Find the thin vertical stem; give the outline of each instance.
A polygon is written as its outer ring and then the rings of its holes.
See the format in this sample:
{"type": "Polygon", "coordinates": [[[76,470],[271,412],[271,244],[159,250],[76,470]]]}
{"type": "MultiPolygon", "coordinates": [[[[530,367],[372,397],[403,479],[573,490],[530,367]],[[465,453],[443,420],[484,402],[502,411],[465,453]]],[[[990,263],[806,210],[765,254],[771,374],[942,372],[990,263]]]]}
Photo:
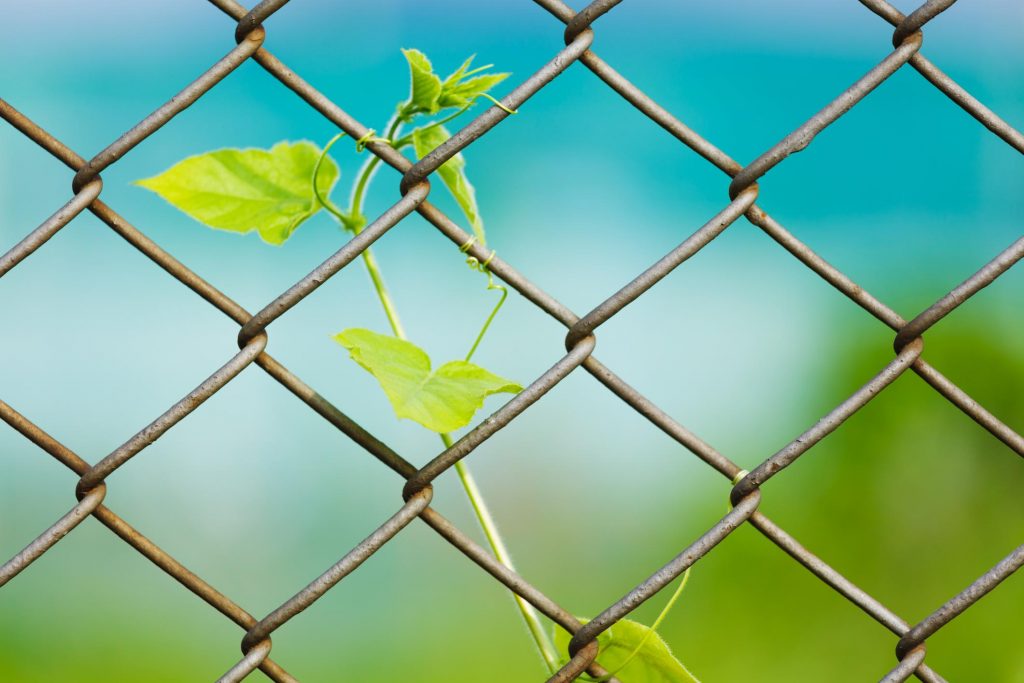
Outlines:
{"type": "MultiPolygon", "coordinates": [[[[330,149],[346,133],[339,133],[327,143],[314,169],[313,180],[314,193],[320,204],[340,222],[342,226],[357,235],[361,232],[366,222],[357,204],[353,203],[353,207],[346,213],[342,211],[328,198],[322,195],[318,183],[320,168],[330,149]]],[[[395,336],[404,339],[405,333],[398,316],[396,308],[389,294],[379,267],[371,248],[367,247],[361,255],[391,328],[395,336]]],[[[366,164],[359,180],[359,185],[364,188],[374,168],[374,164],[366,164]]],[[[378,162],[380,157],[373,157],[378,162]]]]}
{"type": "MultiPolygon", "coordinates": [[[[493,517],[470,471],[463,461],[458,461],[455,466],[456,470],[487,540],[499,562],[511,570],[515,570],[508,550],[503,541],[493,517]]],[[[532,636],[539,651],[552,675],[559,669],[559,656],[556,648],[544,625],[540,615],[532,605],[513,592],[513,597],[532,636]]],[[[449,434],[441,434],[441,438],[446,447],[450,447],[453,443],[449,434]]]]}
{"type": "Polygon", "coordinates": [[[392,300],[388,292],[377,262],[372,252],[368,248],[362,252],[363,260],[392,330],[396,337],[405,339],[405,333],[392,300]]]}
{"type": "MultiPolygon", "coordinates": [[[[321,164],[328,151],[345,133],[336,136],[326,145],[314,171],[314,193],[321,204],[340,221],[343,226],[358,235],[367,222],[361,211],[366,191],[380,160],[376,155],[364,165],[360,172],[353,190],[349,209],[346,213],[337,208],[329,198],[322,196],[316,182],[321,164]]],[[[467,496],[496,559],[509,569],[514,571],[510,556],[482,494],[467,466],[460,460],[455,467],[467,496]]],[[[539,614],[534,607],[513,592],[513,597],[533,639],[550,673],[554,673],[560,668],[558,652],[539,614]]],[[[406,335],[395,307],[386,289],[379,265],[368,247],[362,252],[363,260],[393,332],[397,338],[405,340],[406,335]]],[[[471,358],[508,294],[507,289],[493,283],[493,279],[488,271],[488,289],[501,289],[501,297],[484,324],[466,358],[467,362],[471,358]]],[[[389,125],[386,138],[393,141],[403,121],[397,116],[389,125]]],[[[444,433],[439,436],[447,449],[453,443],[450,435],[444,433]]]]}

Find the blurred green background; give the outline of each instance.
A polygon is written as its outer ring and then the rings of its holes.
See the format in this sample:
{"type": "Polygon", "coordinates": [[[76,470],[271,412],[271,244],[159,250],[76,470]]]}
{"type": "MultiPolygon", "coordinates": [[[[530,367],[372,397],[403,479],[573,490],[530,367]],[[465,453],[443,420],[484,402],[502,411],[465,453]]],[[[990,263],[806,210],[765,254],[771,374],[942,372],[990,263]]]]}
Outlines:
{"type": "MultiPolygon", "coordinates": [[[[755,228],[741,221],[601,329],[597,353],[603,361],[688,427],[746,468],[753,468],[845,398],[891,359],[892,332],[836,292],[755,228]]],[[[109,479],[108,505],[198,574],[255,615],[264,615],[338,559],[401,504],[400,480],[253,366],[109,479]]],[[[907,67],[761,182],[763,205],[796,235],[907,319],[926,307],[1022,234],[1024,161],[907,67]]],[[[918,621],[1022,542],[1024,468],[1013,453],[910,373],[765,488],[762,509],[818,555],[909,621],[918,621]]],[[[727,202],[727,178],[640,115],[581,66],[575,65],[466,154],[493,247],[530,278],[578,312],[587,311],[700,226],[727,202]]],[[[726,511],[728,483],[579,371],[469,457],[523,575],[572,612],[593,617],[697,537],[726,511]]],[[[91,462],[101,459],[234,354],[237,327],[90,216],[84,214],[0,282],[3,323],[0,397],[91,462]]],[[[848,86],[890,51],[890,27],[852,0],[708,3],[629,0],[601,20],[594,49],[676,115],[741,162],[749,162],[848,86]]],[[[274,658],[305,681],[540,681],[545,673],[504,588],[416,521],[352,575],[274,636],[274,658]]],[[[0,681],[210,681],[236,661],[241,631],[94,521],[89,519],[0,592],[0,681]]],[[[0,27],[2,96],[81,154],[91,157],[231,49],[233,23],[206,2],[6,2],[0,27]]],[[[896,638],[749,528],[741,528],[695,567],[686,595],[661,630],[678,655],[702,681],[874,681],[893,665],[896,638]]],[[[469,54],[514,74],[500,95],[538,68],[563,45],[559,23],[530,1],[296,0],[269,20],[266,47],[358,119],[380,129],[408,87],[401,47],[420,47],[445,74],[469,54]]],[[[328,140],[337,130],[255,64],[249,62],[105,173],[104,199],[164,248],[252,311],[258,309],[338,248],[345,237],[321,214],[282,248],[202,227],[129,182],[161,171],[182,157],[222,146],[267,147],[279,139],[328,140]]],[[[437,437],[394,417],[374,382],[329,337],[347,326],[387,329],[363,269],[355,263],[271,326],[269,351],[329,399],[416,464],[438,453],[437,437]]],[[[449,241],[414,216],[383,237],[376,251],[412,338],[438,358],[460,356],[494,300],[449,241]]],[[[1019,432],[1024,428],[1024,268],[1018,266],[928,332],[926,358],[1019,432]]],[[[1010,122],[1024,123],[1024,6],[1012,0],[958,4],[928,26],[924,52],[1010,122]]],[[[952,681],[1024,681],[1024,580],[1016,575],[929,641],[928,662],[952,681]]],[[[76,477],[6,426],[0,428],[0,551],[13,555],[73,505],[76,477]]],[[[0,252],[13,245],[69,198],[71,172],[7,125],[0,125],[0,252]]],[[[515,294],[477,356],[482,365],[525,384],[561,356],[564,329],[515,294]]],[[[453,472],[437,482],[435,507],[481,538],[453,472]]],[[[377,214],[397,199],[398,175],[384,169],[372,190],[367,213],[377,214]]],[[[338,153],[345,185],[363,160],[348,147],[338,153]]],[[[649,624],[668,594],[635,613],[649,624]]]]}

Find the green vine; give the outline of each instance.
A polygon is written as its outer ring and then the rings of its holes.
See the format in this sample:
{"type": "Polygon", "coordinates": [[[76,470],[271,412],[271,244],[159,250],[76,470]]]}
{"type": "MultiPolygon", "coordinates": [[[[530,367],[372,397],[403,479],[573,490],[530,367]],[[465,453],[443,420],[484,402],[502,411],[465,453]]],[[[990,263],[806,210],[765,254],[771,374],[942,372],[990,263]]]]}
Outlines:
{"type": "MultiPolygon", "coordinates": [[[[184,159],[160,175],[137,182],[210,228],[242,233],[256,231],[265,242],[281,246],[300,225],[322,208],[329,213],[343,230],[358,236],[369,222],[362,209],[370,186],[382,159],[374,154],[363,163],[352,184],[347,208],[342,209],[330,198],[341,172],[329,153],[346,134],[335,135],[320,149],[308,142],[281,142],[268,149],[222,149],[184,159]]],[[[522,387],[471,362],[508,296],[508,288],[496,282],[489,266],[495,255],[493,249],[484,261],[468,255],[466,264],[486,277],[486,291],[498,291],[498,298],[464,357],[433,368],[428,354],[409,340],[372,248],[367,247],[360,254],[392,334],[351,327],[333,336],[348,351],[352,359],[377,379],[398,417],[411,419],[438,434],[446,449],[453,445],[451,433],[468,425],[490,394],[519,392],[522,387]]],[[[401,152],[410,148],[421,160],[451,137],[444,125],[469,111],[482,97],[510,114],[517,113],[487,93],[509,75],[490,72],[491,64],[471,69],[472,56],[442,81],[423,52],[403,49],[410,70],[410,95],[399,103],[382,137],[371,129],[354,141],[357,154],[373,143],[386,144],[401,152]],[[413,128],[402,135],[404,126],[413,128]]],[[[678,597],[686,581],[686,576],[651,630],[628,620],[615,625],[615,629],[645,628],[643,636],[611,638],[611,629],[602,635],[602,661],[628,645],[630,653],[613,671],[630,673],[655,664],[672,673],[651,643],[667,648],[654,631],[678,597]]],[[[459,249],[465,254],[475,245],[486,247],[486,236],[473,187],[466,176],[464,156],[458,152],[434,171],[471,224],[472,235],[459,249]]],[[[454,465],[470,504],[497,560],[512,570],[512,559],[477,483],[464,461],[454,465]]],[[[514,592],[514,599],[549,673],[556,672],[563,660],[538,611],[514,592]]],[[[673,676],[641,679],[671,682],[695,680],[673,676]]]]}

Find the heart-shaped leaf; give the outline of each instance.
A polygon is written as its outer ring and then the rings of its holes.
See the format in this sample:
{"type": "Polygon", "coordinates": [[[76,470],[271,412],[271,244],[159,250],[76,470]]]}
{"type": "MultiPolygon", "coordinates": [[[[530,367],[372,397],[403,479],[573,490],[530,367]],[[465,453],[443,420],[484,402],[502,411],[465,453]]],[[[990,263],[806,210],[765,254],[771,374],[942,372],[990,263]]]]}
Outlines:
{"type": "Polygon", "coordinates": [[[348,329],[334,336],[335,340],[348,350],[352,358],[376,378],[384,390],[397,416],[412,419],[430,430],[440,433],[451,432],[468,424],[487,396],[497,393],[517,393],[522,390],[521,386],[467,361],[451,361],[432,371],[429,356],[416,345],[408,341],[362,329],[348,329]]]}
{"type": "MultiPolygon", "coordinates": [[[[615,676],[623,683],[700,683],[672,653],[667,644],[657,632],[642,624],[629,620],[620,620],[598,636],[599,649],[597,660],[607,671],[616,672],[615,676]]],[[[563,629],[555,628],[555,644],[562,652],[567,652],[571,636],[563,629]]],[[[580,680],[588,680],[584,675],[580,680]]]]}
{"type": "MultiPolygon", "coordinates": [[[[465,172],[465,158],[459,153],[441,165],[437,172],[467,218],[480,244],[486,244],[484,225],[478,209],[474,188],[469,182],[465,172]]],[[[417,157],[421,159],[449,138],[450,134],[443,126],[435,125],[413,130],[413,142],[417,157]]]]}
{"type": "MultiPolygon", "coordinates": [[[[318,211],[320,206],[313,192],[313,172],[321,152],[313,143],[303,141],[295,143],[281,142],[269,149],[222,149],[186,158],[157,176],[137,181],[138,185],[153,191],[180,210],[209,227],[241,233],[257,230],[261,238],[268,243],[279,245],[286,241],[299,225],[318,211]]],[[[339,168],[328,156],[320,167],[318,183],[323,192],[328,193],[339,177],[339,168]]]]}

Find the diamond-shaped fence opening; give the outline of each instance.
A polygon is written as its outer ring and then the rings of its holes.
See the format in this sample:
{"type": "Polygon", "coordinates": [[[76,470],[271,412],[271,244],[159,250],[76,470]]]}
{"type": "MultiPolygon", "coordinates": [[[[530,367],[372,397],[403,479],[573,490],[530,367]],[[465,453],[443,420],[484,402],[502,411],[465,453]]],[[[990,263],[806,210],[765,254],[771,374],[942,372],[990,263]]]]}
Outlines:
{"type": "Polygon", "coordinates": [[[1024,258],[1024,237],[1015,241],[929,307],[906,320],[804,244],[763,207],[759,181],[900,70],[914,70],[1012,149],[1024,153],[1024,136],[950,78],[922,54],[923,27],[956,0],[929,0],[906,16],[883,0],[861,0],[863,5],[893,27],[893,49],[857,81],[752,162],[741,165],[659,105],[590,49],[602,18],[622,0],[596,0],[577,14],[560,0],[534,0],[554,17],[552,31],[564,31],[565,47],[528,78],[515,85],[500,104],[487,108],[446,142],[415,165],[384,142],[369,142],[366,147],[393,168],[384,170],[401,189],[401,198],[307,275],[258,310],[246,310],[171,255],[102,199],[102,173],[251,59],[354,140],[367,139],[368,129],[263,47],[274,16],[289,0],[265,0],[249,11],[232,0],[210,0],[236,22],[237,45],[191,83],[93,157],[86,160],[5,100],[0,100],[0,117],[66,165],[72,194],[65,204],[0,258],[0,277],[16,268],[84,211],[90,212],[140,252],[239,326],[238,351],[207,367],[196,368],[197,386],[105,456],[89,461],[45,432],[29,417],[0,400],[0,418],[81,478],[66,513],[0,568],[0,585],[10,581],[92,516],[161,569],[244,630],[241,658],[219,680],[239,681],[258,669],[277,682],[295,680],[271,655],[272,637],[419,518],[506,588],[573,634],[567,663],[548,680],[554,682],[607,674],[600,662],[596,638],[662,590],[741,527],[752,526],[804,568],[895,635],[897,663],[881,680],[944,681],[926,660],[926,641],[1024,564],[1023,544],[920,622],[906,621],[829,565],[761,511],[762,487],[796,462],[902,376],[914,374],[1016,454],[1024,456],[1024,438],[929,363],[923,339],[930,328],[1024,258]],[[432,482],[467,457],[572,373],[584,370],[632,410],[732,483],[729,510],[687,546],[671,549],[678,554],[585,624],[482,548],[432,507],[432,482]],[[496,277],[567,328],[564,347],[549,350],[550,368],[468,433],[420,467],[371,434],[265,351],[269,333],[277,321],[415,211],[443,236],[487,266],[496,277]],[[104,504],[108,477],[123,468],[250,366],[257,366],[404,481],[404,501],[354,548],[336,548],[336,562],[268,613],[252,614],[189,570],[104,504]],[[895,355],[873,367],[854,391],[749,472],[687,428],[600,362],[594,352],[601,326],[724,233],[740,223],[749,223],[856,305],[893,330],[895,355]],[[670,143],[680,142],[723,172],[721,205],[679,235],[679,243],[628,282],[593,284],[594,299],[601,301],[590,311],[573,312],[499,256],[471,240],[468,231],[432,204],[428,180],[444,161],[475,143],[543,88],[557,88],[560,75],[578,62],[637,109],[635,126],[660,125],[670,143]]]}

